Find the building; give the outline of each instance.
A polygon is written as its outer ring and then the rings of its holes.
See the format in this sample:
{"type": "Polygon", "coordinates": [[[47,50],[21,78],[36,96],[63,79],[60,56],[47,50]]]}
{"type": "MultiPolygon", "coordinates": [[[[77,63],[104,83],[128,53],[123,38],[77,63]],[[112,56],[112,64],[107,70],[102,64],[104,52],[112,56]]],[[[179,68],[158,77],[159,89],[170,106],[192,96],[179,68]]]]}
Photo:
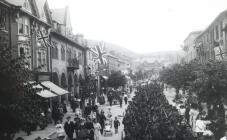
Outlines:
{"type": "Polygon", "coordinates": [[[72,96],[80,94],[80,87],[84,86],[85,82],[80,82],[85,80],[86,71],[85,70],[87,64],[86,57],[86,48],[77,43],[73,38],[71,23],[68,8],[50,10],[48,5],[47,0],[4,0],[0,2],[0,25],[1,45],[5,45],[11,47],[14,57],[24,55],[29,57],[25,60],[29,63],[26,67],[34,73],[32,81],[37,81],[35,82],[45,88],[43,94],[38,94],[45,98],[53,99],[56,101],[63,101],[60,99],[68,99],[68,93],[70,92],[72,96]],[[44,95],[48,92],[48,96],[44,95]]]}
{"type": "Polygon", "coordinates": [[[227,45],[227,38],[226,34],[227,24],[227,10],[219,14],[209,26],[195,39],[196,47],[197,58],[201,63],[205,63],[209,61],[210,60],[217,60],[222,61],[227,59],[226,55],[227,45]]]}
{"type": "Polygon", "coordinates": [[[192,32],[188,35],[184,41],[184,43],[183,50],[185,51],[185,55],[184,59],[187,63],[191,61],[192,60],[196,59],[196,53],[195,42],[196,36],[197,38],[199,34],[200,35],[202,31],[196,31],[192,32]]]}
{"type": "MultiPolygon", "coordinates": [[[[74,40],[74,36],[72,32],[72,28],[71,24],[70,15],[68,7],[64,7],[66,8],[56,9],[51,9],[53,24],[50,35],[51,40],[52,44],[51,55],[52,53],[52,64],[51,66],[52,70],[53,82],[58,85],[65,89],[66,89],[71,93],[69,97],[79,96],[80,92],[79,91],[80,88],[78,88],[82,85],[81,81],[85,79],[85,71],[84,71],[86,64],[86,47],[83,46],[74,40]]],[[[67,95],[66,98],[68,98],[67,95]]]]}
{"type": "MultiPolygon", "coordinates": [[[[10,15],[13,13],[10,12],[12,8],[10,7],[14,6],[9,3],[4,2],[0,1],[0,46],[11,46],[10,44],[11,42],[9,41],[11,37],[11,27],[10,23],[12,19],[11,17],[14,17],[10,15]]],[[[16,7],[13,8],[17,9],[16,7]]]]}
{"type": "MultiPolygon", "coordinates": [[[[28,63],[27,67],[32,70],[38,69],[38,72],[35,72],[34,79],[32,80],[41,81],[50,80],[50,56],[49,52],[50,48],[49,47],[44,40],[44,38],[40,38],[38,37],[42,32],[42,37],[48,37],[48,34],[51,27],[52,21],[48,4],[46,0],[5,0],[0,3],[8,6],[7,10],[8,10],[5,14],[7,15],[5,19],[1,17],[2,23],[6,20],[5,25],[3,24],[0,26],[6,26],[2,28],[8,29],[7,33],[9,38],[8,40],[8,44],[11,48],[14,54],[13,56],[22,56],[20,55],[31,56],[26,60],[28,63]]],[[[4,14],[3,9],[1,9],[1,14],[4,14]]]]}
{"type": "Polygon", "coordinates": [[[108,74],[110,74],[115,71],[118,71],[119,69],[119,63],[118,58],[110,54],[108,54],[107,57],[107,68],[108,74]]]}

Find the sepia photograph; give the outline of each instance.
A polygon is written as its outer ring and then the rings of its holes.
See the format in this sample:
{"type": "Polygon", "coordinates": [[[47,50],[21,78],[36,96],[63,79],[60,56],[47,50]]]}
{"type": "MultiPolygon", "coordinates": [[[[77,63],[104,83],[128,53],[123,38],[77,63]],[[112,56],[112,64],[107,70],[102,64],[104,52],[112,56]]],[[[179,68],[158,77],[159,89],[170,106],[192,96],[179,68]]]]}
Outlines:
{"type": "Polygon", "coordinates": [[[0,140],[227,140],[227,0],[0,0],[0,140]]]}

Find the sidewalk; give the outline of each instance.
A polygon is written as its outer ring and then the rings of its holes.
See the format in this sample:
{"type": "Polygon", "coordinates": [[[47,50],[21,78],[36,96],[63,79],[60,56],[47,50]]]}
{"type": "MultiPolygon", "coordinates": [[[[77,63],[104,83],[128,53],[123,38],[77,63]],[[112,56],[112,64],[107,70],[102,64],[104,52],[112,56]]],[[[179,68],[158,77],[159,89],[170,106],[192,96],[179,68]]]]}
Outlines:
{"type": "MultiPolygon", "coordinates": [[[[112,128],[113,135],[111,136],[105,136],[107,137],[102,136],[100,140],[121,140],[121,134],[124,128],[122,123],[123,117],[123,113],[127,107],[128,105],[123,104],[122,108],[121,109],[119,105],[114,105],[111,107],[110,106],[108,102],[106,101],[105,105],[98,105],[100,110],[103,109],[105,113],[106,111],[107,113],[108,108],[111,108],[112,113],[113,114],[112,118],[114,121],[114,117],[117,116],[121,124],[119,128],[119,132],[118,134],[114,134],[114,128],[112,128]]],[[[14,140],[19,137],[21,137],[26,140],[33,140],[38,137],[41,137],[42,139],[48,136],[56,131],[55,125],[52,123],[53,124],[49,124],[44,130],[39,130],[33,131],[32,130],[31,135],[27,136],[25,132],[21,131],[16,134],[15,135],[14,140]]],[[[64,122],[68,116],[74,117],[75,115],[75,113],[73,113],[71,108],[69,107],[71,106],[67,106],[67,110],[68,112],[64,115],[63,122],[64,125],[64,122]]],[[[131,97],[129,100],[130,101],[134,95],[132,92],[131,97]]]]}
{"type": "MultiPolygon", "coordinates": [[[[112,117],[113,121],[114,119],[117,115],[119,122],[120,120],[120,125],[118,129],[118,134],[113,133],[115,132],[114,127],[112,127],[112,134],[114,135],[110,136],[111,135],[105,136],[101,136],[100,140],[122,140],[122,137],[124,126],[122,123],[123,119],[123,115],[124,115],[126,108],[127,110],[128,104],[126,106],[123,102],[122,108],[120,108],[120,105],[112,105],[112,108],[108,103],[103,106],[100,106],[99,108],[104,110],[104,112],[107,112],[109,107],[110,109],[111,107],[112,117]]],[[[133,92],[128,100],[129,101],[131,101],[134,96],[134,92],[133,92]]]]}
{"type": "MultiPolygon", "coordinates": [[[[26,140],[33,140],[38,137],[41,137],[42,139],[48,136],[56,131],[56,129],[54,123],[50,124],[43,130],[39,130],[33,131],[32,130],[31,135],[27,136],[27,134],[25,132],[21,131],[20,130],[17,134],[16,132],[14,139],[19,138],[17,137],[21,137],[26,140]]],[[[63,121],[63,125],[65,120],[66,122],[66,118],[69,116],[75,116],[75,113],[73,113],[71,108],[69,107],[71,106],[67,106],[67,112],[64,116],[63,121]]]]}

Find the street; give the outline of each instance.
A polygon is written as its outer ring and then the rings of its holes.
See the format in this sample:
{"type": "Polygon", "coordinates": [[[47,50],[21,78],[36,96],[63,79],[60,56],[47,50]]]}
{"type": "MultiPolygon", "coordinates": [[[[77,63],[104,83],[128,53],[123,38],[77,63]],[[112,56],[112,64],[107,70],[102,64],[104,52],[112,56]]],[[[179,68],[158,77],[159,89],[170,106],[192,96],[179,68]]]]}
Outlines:
{"type": "MultiPolygon", "coordinates": [[[[112,116],[113,121],[116,116],[117,116],[119,121],[120,121],[119,131],[118,134],[114,134],[114,129],[112,126],[112,136],[109,135],[105,136],[101,136],[101,139],[99,140],[121,140],[123,129],[124,127],[122,123],[123,118],[123,114],[128,105],[125,105],[124,102],[121,109],[119,105],[114,105],[111,107],[110,107],[108,102],[107,101],[105,105],[101,105],[99,106],[99,110],[104,110],[104,112],[107,112],[108,108],[111,108],[112,116]]],[[[16,133],[15,138],[20,137],[24,138],[26,140],[32,140],[38,137],[44,138],[50,135],[55,135],[55,131],[56,131],[55,125],[51,124],[49,124],[48,127],[43,130],[41,130],[33,131],[31,135],[27,136],[25,132],[20,131],[19,133],[16,133]]],[[[68,111],[64,116],[63,121],[63,125],[64,123],[64,122],[68,116],[72,116],[70,117],[73,118],[75,117],[75,112],[74,114],[69,106],[67,107],[68,111]]],[[[132,93],[129,99],[129,101],[131,100],[134,95],[134,93],[132,93]]]]}

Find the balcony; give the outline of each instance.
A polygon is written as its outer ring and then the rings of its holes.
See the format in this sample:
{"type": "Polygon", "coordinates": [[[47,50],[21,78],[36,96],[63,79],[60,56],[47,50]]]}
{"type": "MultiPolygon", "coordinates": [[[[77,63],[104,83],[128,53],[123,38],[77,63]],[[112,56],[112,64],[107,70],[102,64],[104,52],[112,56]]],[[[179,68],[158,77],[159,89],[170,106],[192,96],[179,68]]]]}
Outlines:
{"type": "Polygon", "coordinates": [[[77,69],[79,69],[79,61],[75,58],[71,59],[69,59],[68,62],[67,70],[69,71],[73,71],[77,69]]]}

